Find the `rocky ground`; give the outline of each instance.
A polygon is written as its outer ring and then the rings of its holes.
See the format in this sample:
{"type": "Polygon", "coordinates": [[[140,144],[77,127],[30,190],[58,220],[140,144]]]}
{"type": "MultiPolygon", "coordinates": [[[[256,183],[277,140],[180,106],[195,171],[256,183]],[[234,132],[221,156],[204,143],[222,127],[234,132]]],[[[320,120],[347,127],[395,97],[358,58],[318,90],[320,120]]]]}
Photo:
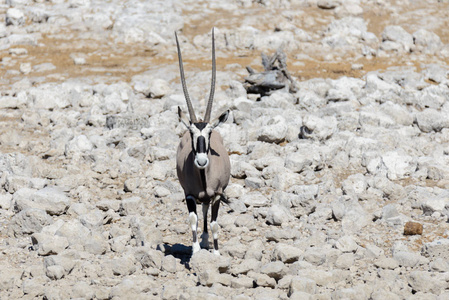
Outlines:
{"type": "Polygon", "coordinates": [[[449,291],[449,1],[279,0],[189,1],[5,0],[0,5],[0,187],[0,299],[288,299],[449,299],[449,291]],[[229,107],[232,111],[228,122],[219,128],[231,157],[232,175],[227,194],[232,203],[220,207],[220,258],[203,249],[191,257],[191,234],[187,220],[187,210],[175,170],[175,152],[184,128],[177,119],[177,105],[185,107],[178,72],[174,32],[178,31],[185,62],[187,82],[198,115],[203,115],[210,84],[210,40],[214,25],[217,50],[217,85],[213,118],[229,107]],[[281,47],[286,54],[288,69],[294,80],[294,89],[279,89],[264,96],[248,93],[244,87],[247,65],[261,72],[261,52],[271,55],[281,47]],[[403,229],[411,221],[415,223],[406,236],[403,229]]]}

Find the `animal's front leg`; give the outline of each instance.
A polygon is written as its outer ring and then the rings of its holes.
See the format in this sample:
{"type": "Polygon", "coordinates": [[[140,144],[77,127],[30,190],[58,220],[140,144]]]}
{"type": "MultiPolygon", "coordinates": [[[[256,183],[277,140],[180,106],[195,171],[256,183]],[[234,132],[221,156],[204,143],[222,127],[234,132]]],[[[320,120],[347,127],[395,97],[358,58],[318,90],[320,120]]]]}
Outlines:
{"type": "Polygon", "coordinates": [[[203,228],[203,232],[201,236],[201,242],[200,244],[202,249],[209,249],[209,239],[207,223],[207,216],[209,207],[209,203],[204,203],[202,204],[203,218],[204,224],[203,228]]]}
{"type": "Polygon", "coordinates": [[[211,221],[211,230],[213,235],[214,249],[213,253],[216,255],[220,255],[220,253],[218,249],[218,234],[219,226],[216,220],[217,220],[219,207],[220,206],[221,194],[214,199],[214,200],[212,204],[211,221]]]}
{"type": "Polygon", "coordinates": [[[190,195],[189,194],[186,198],[189,214],[189,223],[191,227],[192,231],[193,239],[192,249],[192,253],[196,253],[197,252],[201,249],[197,238],[197,234],[198,220],[196,209],[196,201],[194,197],[190,195]]]}

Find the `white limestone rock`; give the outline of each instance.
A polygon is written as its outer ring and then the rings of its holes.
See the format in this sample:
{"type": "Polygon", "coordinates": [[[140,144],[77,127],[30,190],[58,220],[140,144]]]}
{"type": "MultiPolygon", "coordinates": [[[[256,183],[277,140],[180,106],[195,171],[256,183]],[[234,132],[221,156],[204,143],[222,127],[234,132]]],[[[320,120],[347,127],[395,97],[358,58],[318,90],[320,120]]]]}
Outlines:
{"type": "Polygon", "coordinates": [[[24,14],[23,11],[17,8],[13,7],[14,8],[9,8],[6,12],[6,18],[5,16],[6,25],[12,25],[16,26],[20,25],[24,25],[26,19],[24,14]]]}
{"type": "Polygon", "coordinates": [[[413,39],[412,35],[408,33],[405,29],[400,26],[396,25],[391,25],[386,27],[382,33],[382,40],[381,49],[386,51],[409,52],[411,51],[413,44],[413,39]]]}

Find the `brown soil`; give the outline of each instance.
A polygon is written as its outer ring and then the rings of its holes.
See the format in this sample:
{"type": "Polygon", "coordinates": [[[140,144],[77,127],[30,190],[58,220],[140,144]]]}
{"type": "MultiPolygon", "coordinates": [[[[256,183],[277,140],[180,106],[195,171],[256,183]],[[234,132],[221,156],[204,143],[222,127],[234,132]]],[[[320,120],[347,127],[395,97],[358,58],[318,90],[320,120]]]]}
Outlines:
{"type": "MultiPolygon", "coordinates": [[[[108,41],[87,40],[77,37],[77,32],[71,32],[66,39],[56,38],[46,35],[39,41],[39,46],[18,46],[13,48],[25,48],[29,55],[12,57],[15,62],[0,69],[3,79],[8,79],[14,82],[28,76],[32,77],[41,76],[48,81],[57,81],[80,77],[88,77],[94,80],[108,83],[119,80],[129,82],[132,77],[158,65],[177,64],[175,49],[168,55],[138,44],[130,45],[118,44],[108,41]],[[56,70],[36,73],[32,72],[28,75],[6,73],[6,69],[19,71],[20,64],[28,62],[33,66],[43,63],[49,62],[56,66],[56,70]],[[71,57],[71,53],[79,53],[86,56],[86,65],[75,65],[71,57]]],[[[251,15],[261,15],[259,24],[247,24],[244,16],[245,10],[231,11],[209,9],[207,13],[183,12],[194,17],[188,26],[184,26],[183,33],[190,41],[197,35],[209,32],[213,26],[227,28],[245,25],[254,26],[261,30],[276,30],[277,23],[270,18],[263,17],[268,13],[274,16],[275,20],[287,21],[304,30],[321,35],[325,30],[327,25],[334,17],[334,11],[320,9],[316,7],[298,7],[289,10],[281,9],[251,8],[251,15]]],[[[318,57],[303,61],[296,61],[294,53],[287,53],[289,70],[292,75],[300,80],[305,80],[317,77],[335,79],[344,76],[361,78],[368,72],[376,70],[385,70],[393,66],[413,66],[419,72],[422,63],[436,62],[437,58],[429,57],[428,61],[413,61],[408,54],[391,59],[379,58],[362,58],[356,59],[349,54],[338,62],[330,62],[318,57]],[[352,70],[352,64],[359,64],[363,67],[358,70],[352,70]]],[[[402,22],[394,13],[382,6],[372,6],[369,10],[365,8],[363,16],[367,22],[369,31],[375,33],[379,40],[385,26],[397,23],[410,31],[415,30],[416,24],[422,23],[423,13],[442,13],[448,15],[434,30],[440,37],[443,43],[449,43],[449,3],[435,3],[431,5],[414,0],[399,13],[408,17],[402,22]]],[[[224,69],[228,64],[239,63],[243,68],[249,65],[260,72],[262,65],[254,65],[254,61],[260,61],[260,51],[245,50],[237,51],[221,52],[217,60],[217,70],[224,69]]],[[[210,58],[206,57],[192,60],[185,57],[185,65],[203,70],[210,70],[210,58]]],[[[12,55],[3,50],[0,54],[0,61],[12,55]]],[[[444,62],[449,66],[449,58],[444,62]]],[[[10,82],[3,80],[3,85],[10,82]]]]}

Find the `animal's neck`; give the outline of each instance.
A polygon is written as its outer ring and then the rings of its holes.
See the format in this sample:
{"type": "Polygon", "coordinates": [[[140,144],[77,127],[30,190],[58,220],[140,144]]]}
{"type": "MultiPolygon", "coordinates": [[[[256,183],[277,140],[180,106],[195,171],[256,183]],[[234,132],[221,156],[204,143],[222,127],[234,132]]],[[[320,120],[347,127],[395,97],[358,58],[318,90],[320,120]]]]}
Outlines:
{"type": "Polygon", "coordinates": [[[210,203],[211,199],[209,194],[208,193],[207,189],[206,174],[205,169],[201,169],[203,170],[199,170],[200,174],[200,180],[203,191],[203,195],[201,199],[197,199],[202,203],[210,203]]]}
{"type": "Polygon", "coordinates": [[[203,189],[207,196],[207,189],[206,178],[205,169],[200,169],[200,174],[201,182],[203,189]]]}

